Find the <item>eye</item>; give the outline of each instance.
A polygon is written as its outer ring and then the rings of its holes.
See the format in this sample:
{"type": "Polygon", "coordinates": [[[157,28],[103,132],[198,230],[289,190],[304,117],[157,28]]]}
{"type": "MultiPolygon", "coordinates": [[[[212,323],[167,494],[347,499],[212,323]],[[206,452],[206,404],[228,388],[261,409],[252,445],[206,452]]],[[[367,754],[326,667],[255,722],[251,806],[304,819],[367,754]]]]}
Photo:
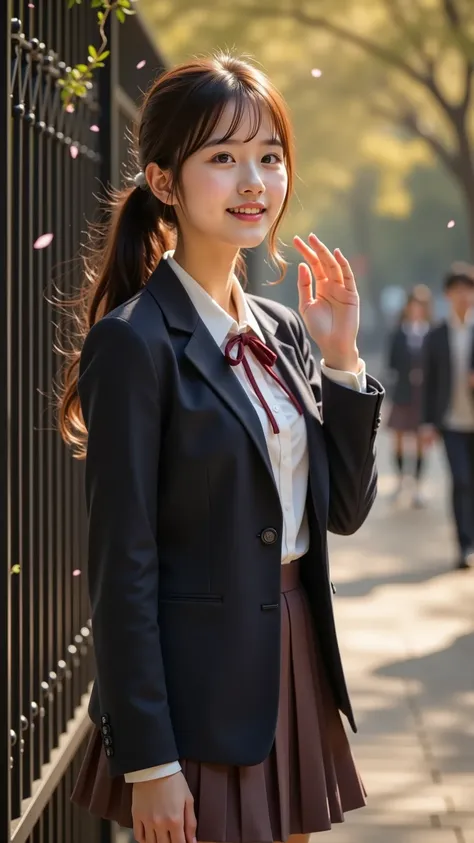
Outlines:
{"type": "Polygon", "coordinates": [[[218,163],[222,164],[226,164],[230,163],[233,159],[230,153],[225,152],[221,152],[212,158],[212,161],[218,163]]]}
{"type": "Polygon", "coordinates": [[[270,153],[265,155],[262,159],[262,163],[267,164],[277,164],[282,162],[282,157],[275,153],[270,153]],[[275,159],[273,160],[265,160],[267,159],[275,159]]]}

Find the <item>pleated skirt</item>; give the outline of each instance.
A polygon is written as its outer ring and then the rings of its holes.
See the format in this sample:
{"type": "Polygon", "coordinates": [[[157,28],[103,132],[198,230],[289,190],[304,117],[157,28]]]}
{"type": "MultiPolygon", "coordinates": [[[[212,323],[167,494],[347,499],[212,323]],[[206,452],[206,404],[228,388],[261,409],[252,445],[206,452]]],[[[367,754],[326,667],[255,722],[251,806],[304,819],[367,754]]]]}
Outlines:
{"type": "MultiPolygon", "coordinates": [[[[181,766],[193,796],[197,823],[197,840],[207,843],[270,843],[287,840],[291,834],[309,834],[330,829],[333,823],[344,822],[344,813],[364,806],[366,793],[355,765],[343,724],[326,675],[305,592],[300,582],[298,561],[282,566],[281,631],[281,675],[278,719],[274,743],[269,756],[259,765],[243,767],[201,763],[197,760],[181,759],[181,766]]],[[[118,822],[121,826],[132,827],[131,805],[133,785],[125,783],[123,776],[110,777],[99,729],[94,727],[72,797],[73,801],[95,815],[118,822]]]]}

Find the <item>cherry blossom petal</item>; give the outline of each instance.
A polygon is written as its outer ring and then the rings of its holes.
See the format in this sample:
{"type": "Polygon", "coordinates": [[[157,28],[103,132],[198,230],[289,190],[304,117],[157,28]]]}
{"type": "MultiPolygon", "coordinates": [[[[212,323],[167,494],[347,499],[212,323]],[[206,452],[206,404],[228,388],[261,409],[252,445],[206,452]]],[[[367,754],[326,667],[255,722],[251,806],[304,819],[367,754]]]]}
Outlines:
{"type": "Polygon", "coordinates": [[[76,159],[79,153],[79,150],[77,146],[73,145],[71,145],[70,148],[70,154],[73,159],[76,159]]]}
{"type": "Polygon", "coordinates": [[[311,75],[315,78],[320,78],[322,75],[322,70],[321,70],[318,68],[313,68],[311,71],[311,75]]]}
{"type": "Polygon", "coordinates": [[[90,130],[93,132],[99,132],[100,130],[99,126],[95,124],[94,124],[90,126],[90,130]]]}
{"type": "Polygon", "coordinates": [[[32,3],[28,3],[28,8],[33,9],[35,8],[35,5],[32,3]]]}
{"type": "Polygon", "coordinates": [[[140,70],[141,69],[146,65],[146,60],[141,60],[136,66],[136,68],[140,70]]]}
{"type": "Polygon", "coordinates": [[[33,249],[41,249],[45,248],[50,245],[54,237],[54,233],[45,233],[37,238],[33,245],[33,249]]]}
{"type": "Polygon", "coordinates": [[[75,109],[73,104],[71,103],[69,103],[66,107],[66,112],[70,113],[74,113],[75,109]]]}
{"type": "Polygon", "coordinates": [[[452,229],[450,228],[454,228],[455,224],[456,224],[454,220],[450,220],[447,225],[447,228],[452,229]]]}
{"type": "Polygon", "coordinates": [[[79,569],[75,569],[74,571],[73,569],[72,575],[75,577],[77,577],[81,575],[81,570],[79,569]]]}

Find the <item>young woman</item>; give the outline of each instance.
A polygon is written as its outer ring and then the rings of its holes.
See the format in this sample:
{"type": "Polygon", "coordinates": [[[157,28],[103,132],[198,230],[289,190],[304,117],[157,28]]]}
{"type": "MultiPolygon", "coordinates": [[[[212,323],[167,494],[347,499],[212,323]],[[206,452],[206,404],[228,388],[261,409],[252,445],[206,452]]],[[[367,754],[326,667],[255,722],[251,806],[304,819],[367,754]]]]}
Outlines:
{"type": "Polygon", "coordinates": [[[351,267],[338,249],[333,254],[314,236],[294,243],[304,258],[298,278],[301,317],[283,305],[245,294],[236,276],[241,268],[240,249],[259,245],[267,236],[271,256],[283,267],[276,245],[277,229],[289,201],[293,177],[291,129],[283,100],[263,74],[248,63],[225,55],[182,65],[160,77],[145,97],[138,135],[139,172],[134,185],[119,195],[101,253],[87,275],[87,336],[68,369],[62,405],[62,431],[67,442],[87,445],[86,491],[89,516],[89,580],[97,676],[89,708],[94,729],[73,798],[92,812],[133,828],[138,843],[190,843],[194,840],[269,843],[326,829],[366,801],[340,717],[341,710],[355,729],[335,634],[327,553],[327,531],[350,535],[364,522],[376,495],[375,442],[383,390],[366,372],[357,350],[359,302],[351,267]],[[322,386],[302,321],[324,355],[322,386]]]}
{"type": "Polygon", "coordinates": [[[431,294],[426,287],[419,285],[409,294],[398,324],[390,339],[388,361],[392,385],[392,406],[387,425],[394,433],[393,457],[397,478],[397,485],[394,496],[395,500],[402,491],[406,466],[407,446],[414,454],[412,458],[413,465],[412,472],[415,482],[413,501],[415,507],[423,505],[420,487],[425,465],[425,447],[421,431],[422,419],[423,363],[423,346],[430,327],[431,319],[431,294]]]}

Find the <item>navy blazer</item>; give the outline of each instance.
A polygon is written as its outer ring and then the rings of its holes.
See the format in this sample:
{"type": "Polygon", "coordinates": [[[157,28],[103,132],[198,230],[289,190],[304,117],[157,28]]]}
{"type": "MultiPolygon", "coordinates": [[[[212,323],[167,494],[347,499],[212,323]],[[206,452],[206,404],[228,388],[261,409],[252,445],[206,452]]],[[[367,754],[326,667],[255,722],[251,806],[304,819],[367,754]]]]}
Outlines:
{"type": "MultiPolygon", "coordinates": [[[[142,291],[96,323],[87,336],[80,361],[79,395],[89,436],[86,470],[86,492],[89,521],[89,556],[88,573],[97,674],[89,709],[93,722],[101,726],[112,776],[184,758],[230,765],[254,765],[266,759],[273,743],[278,713],[280,657],[280,583],[282,512],[261,424],[246,394],[168,264],[162,260],[142,291]]],[[[327,530],[348,536],[364,522],[376,495],[375,440],[384,390],[369,376],[366,395],[319,377],[300,316],[267,298],[247,297],[270,347],[277,353],[279,371],[302,405],[307,425],[310,473],[307,506],[310,529],[310,551],[301,561],[301,573],[321,641],[324,661],[338,705],[355,729],[335,632],[327,553],[327,530]]]]}
{"type": "MultiPolygon", "coordinates": [[[[423,381],[423,423],[431,424],[441,429],[450,404],[453,378],[449,328],[448,322],[444,320],[432,328],[428,334],[424,344],[423,367],[424,374],[423,381]]],[[[474,329],[472,329],[472,342],[469,362],[474,372],[474,329]]],[[[474,391],[471,392],[473,401],[474,401],[474,391]]]]}

